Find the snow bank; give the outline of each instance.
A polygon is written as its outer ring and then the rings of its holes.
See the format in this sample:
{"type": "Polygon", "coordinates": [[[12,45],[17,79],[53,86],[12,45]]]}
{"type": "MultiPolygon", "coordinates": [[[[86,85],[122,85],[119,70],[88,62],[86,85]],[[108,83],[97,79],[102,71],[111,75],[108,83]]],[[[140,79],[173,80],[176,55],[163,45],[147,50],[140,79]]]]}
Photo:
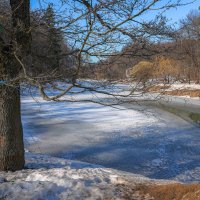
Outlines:
{"type": "Polygon", "coordinates": [[[15,172],[0,172],[0,199],[19,200],[42,200],[71,199],[69,200],[78,199],[78,200],[85,199],[91,200],[100,199],[121,199],[122,193],[117,190],[117,187],[121,184],[125,185],[131,182],[132,186],[143,183],[150,183],[149,179],[137,175],[124,173],[110,169],[97,165],[93,165],[86,163],[55,158],[42,155],[38,155],[29,153],[26,154],[27,169],[15,172]]]}
{"type": "Polygon", "coordinates": [[[193,90],[197,89],[200,90],[200,84],[193,84],[195,83],[187,84],[180,83],[176,83],[171,85],[171,89],[175,90],[180,89],[186,89],[193,90]]]}

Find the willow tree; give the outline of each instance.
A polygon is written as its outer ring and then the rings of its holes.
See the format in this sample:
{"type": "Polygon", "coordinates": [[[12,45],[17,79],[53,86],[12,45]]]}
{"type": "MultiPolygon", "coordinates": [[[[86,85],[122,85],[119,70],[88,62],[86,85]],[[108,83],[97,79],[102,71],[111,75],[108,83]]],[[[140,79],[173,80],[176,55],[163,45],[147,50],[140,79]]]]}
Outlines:
{"type": "MultiPolygon", "coordinates": [[[[66,94],[69,94],[73,87],[82,88],[82,91],[93,91],[119,97],[125,97],[129,95],[113,94],[100,90],[93,85],[88,86],[77,81],[82,67],[86,67],[89,62],[105,61],[105,58],[118,54],[120,48],[129,43],[137,41],[142,43],[144,41],[158,41],[154,38],[162,38],[167,36],[169,31],[162,17],[157,16],[155,20],[151,19],[141,18],[148,12],[157,12],[158,15],[167,9],[180,5],[181,0],[170,0],[164,2],[160,0],[145,0],[141,1],[135,0],[124,0],[120,1],[112,0],[89,0],[65,0],[55,1],[55,4],[62,4],[61,8],[57,14],[60,23],[55,26],[59,26],[69,46],[66,52],[62,53],[70,63],[65,65],[68,69],[62,72],[48,71],[43,71],[32,74],[31,69],[37,67],[35,58],[31,53],[31,30],[35,29],[30,24],[30,0],[9,0],[10,6],[9,10],[10,14],[10,21],[9,28],[1,24],[1,28],[6,34],[1,33],[0,38],[0,114],[0,170],[21,170],[24,166],[24,154],[23,135],[20,108],[20,87],[22,83],[35,86],[38,88],[41,95],[46,101],[77,101],[66,94]],[[56,95],[49,95],[48,91],[52,88],[56,95]],[[62,86],[55,84],[58,80],[62,82],[62,86]],[[10,38],[5,39],[9,34],[10,38]]],[[[44,23],[37,22],[39,27],[43,27],[44,23]]],[[[6,16],[1,13],[0,22],[6,16]]],[[[91,99],[86,99],[82,101],[91,101],[91,99]]],[[[131,96],[134,91],[130,91],[131,96]]]]}

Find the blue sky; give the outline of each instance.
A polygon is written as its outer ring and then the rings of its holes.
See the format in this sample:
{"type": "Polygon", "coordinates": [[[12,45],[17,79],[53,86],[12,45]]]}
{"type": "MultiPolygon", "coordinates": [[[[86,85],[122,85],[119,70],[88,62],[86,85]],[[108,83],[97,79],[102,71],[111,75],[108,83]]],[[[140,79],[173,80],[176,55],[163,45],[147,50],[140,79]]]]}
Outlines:
{"type": "Polygon", "coordinates": [[[192,10],[198,10],[200,5],[200,4],[199,0],[195,1],[195,2],[188,5],[183,6],[176,8],[174,8],[170,10],[167,13],[166,11],[166,16],[170,19],[171,19],[175,22],[179,21],[181,19],[185,18],[188,13],[192,10]]]}
{"type": "MultiPolygon", "coordinates": [[[[200,4],[200,2],[197,0],[195,2],[185,6],[177,7],[179,8],[174,8],[166,12],[165,15],[166,16],[174,22],[178,22],[181,19],[185,18],[185,17],[189,12],[189,11],[193,10],[197,10],[199,8],[200,4]]],[[[39,0],[31,0],[31,8],[33,9],[37,8],[39,4],[39,0]]],[[[45,2],[52,2],[56,4],[56,0],[45,0],[45,2]]],[[[163,0],[162,3],[166,2],[169,0],[163,0]]],[[[146,15],[144,15],[148,18],[149,18],[148,14],[146,15]]],[[[187,1],[186,1],[184,2],[189,2],[187,1]]]]}

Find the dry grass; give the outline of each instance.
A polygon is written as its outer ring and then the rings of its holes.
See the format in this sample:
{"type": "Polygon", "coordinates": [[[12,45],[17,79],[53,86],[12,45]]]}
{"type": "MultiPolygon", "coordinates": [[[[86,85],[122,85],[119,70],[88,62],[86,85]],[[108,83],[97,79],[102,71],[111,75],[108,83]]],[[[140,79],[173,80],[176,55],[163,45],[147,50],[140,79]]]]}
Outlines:
{"type": "Polygon", "coordinates": [[[196,89],[196,90],[180,89],[179,90],[165,91],[164,94],[168,95],[181,96],[185,96],[196,97],[200,97],[200,90],[196,89]]]}
{"type": "Polygon", "coordinates": [[[116,185],[116,193],[118,198],[115,198],[109,197],[109,194],[106,198],[105,196],[105,200],[112,200],[116,199],[121,200],[200,200],[200,184],[190,184],[186,185],[177,183],[177,184],[156,185],[155,184],[151,185],[146,185],[142,184],[135,186],[136,185],[126,184],[120,184],[116,185]]]}
{"type": "Polygon", "coordinates": [[[188,88],[182,89],[170,90],[169,92],[168,88],[169,90],[171,86],[167,85],[159,86],[161,85],[154,85],[156,86],[152,86],[148,88],[147,89],[148,92],[158,92],[162,94],[168,95],[179,96],[185,96],[196,97],[200,97],[200,90],[198,89],[186,89],[188,88]]]}
{"type": "Polygon", "coordinates": [[[166,185],[158,185],[148,186],[144,186],[140,188],[139,189],[141,195],[145,195],[149,194],[152,199],[155,200],[200,200],[200,184],[192,184],[188,185],[180,184],[170,184],[166,185]]]}
{"type": "Polygon", "coordinates": [[[152,86],[146,89],[150,92],[161,92],[161,91],[169,89],[171,87],[168,85],[162,85],[164,86],[158,85],[154,85],[156,86],[152,86]]]}

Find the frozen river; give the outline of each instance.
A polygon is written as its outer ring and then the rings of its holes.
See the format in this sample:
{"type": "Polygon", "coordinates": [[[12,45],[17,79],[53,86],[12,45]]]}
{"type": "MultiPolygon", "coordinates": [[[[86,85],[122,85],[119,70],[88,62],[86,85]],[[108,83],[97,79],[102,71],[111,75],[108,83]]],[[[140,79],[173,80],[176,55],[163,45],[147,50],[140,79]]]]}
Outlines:
{"type": "Polygon", "coordinates": [[[155,107],[149,107],[130,104],[126,104],[118,107],[118,109],[113,108],[91,103],[55,103],[42,101],[38,102],[34,101],[31,97],[22,97],[22,117],[24,129],[26,148],[33,152],[42,153],[64,158],[83,161],[102,165],[108,167],[139,174],[152,178],[166,179],[170,179],[188,182],[200,182],[200,129],[184,120],[168,112],[159,109],[155,107]]]}

